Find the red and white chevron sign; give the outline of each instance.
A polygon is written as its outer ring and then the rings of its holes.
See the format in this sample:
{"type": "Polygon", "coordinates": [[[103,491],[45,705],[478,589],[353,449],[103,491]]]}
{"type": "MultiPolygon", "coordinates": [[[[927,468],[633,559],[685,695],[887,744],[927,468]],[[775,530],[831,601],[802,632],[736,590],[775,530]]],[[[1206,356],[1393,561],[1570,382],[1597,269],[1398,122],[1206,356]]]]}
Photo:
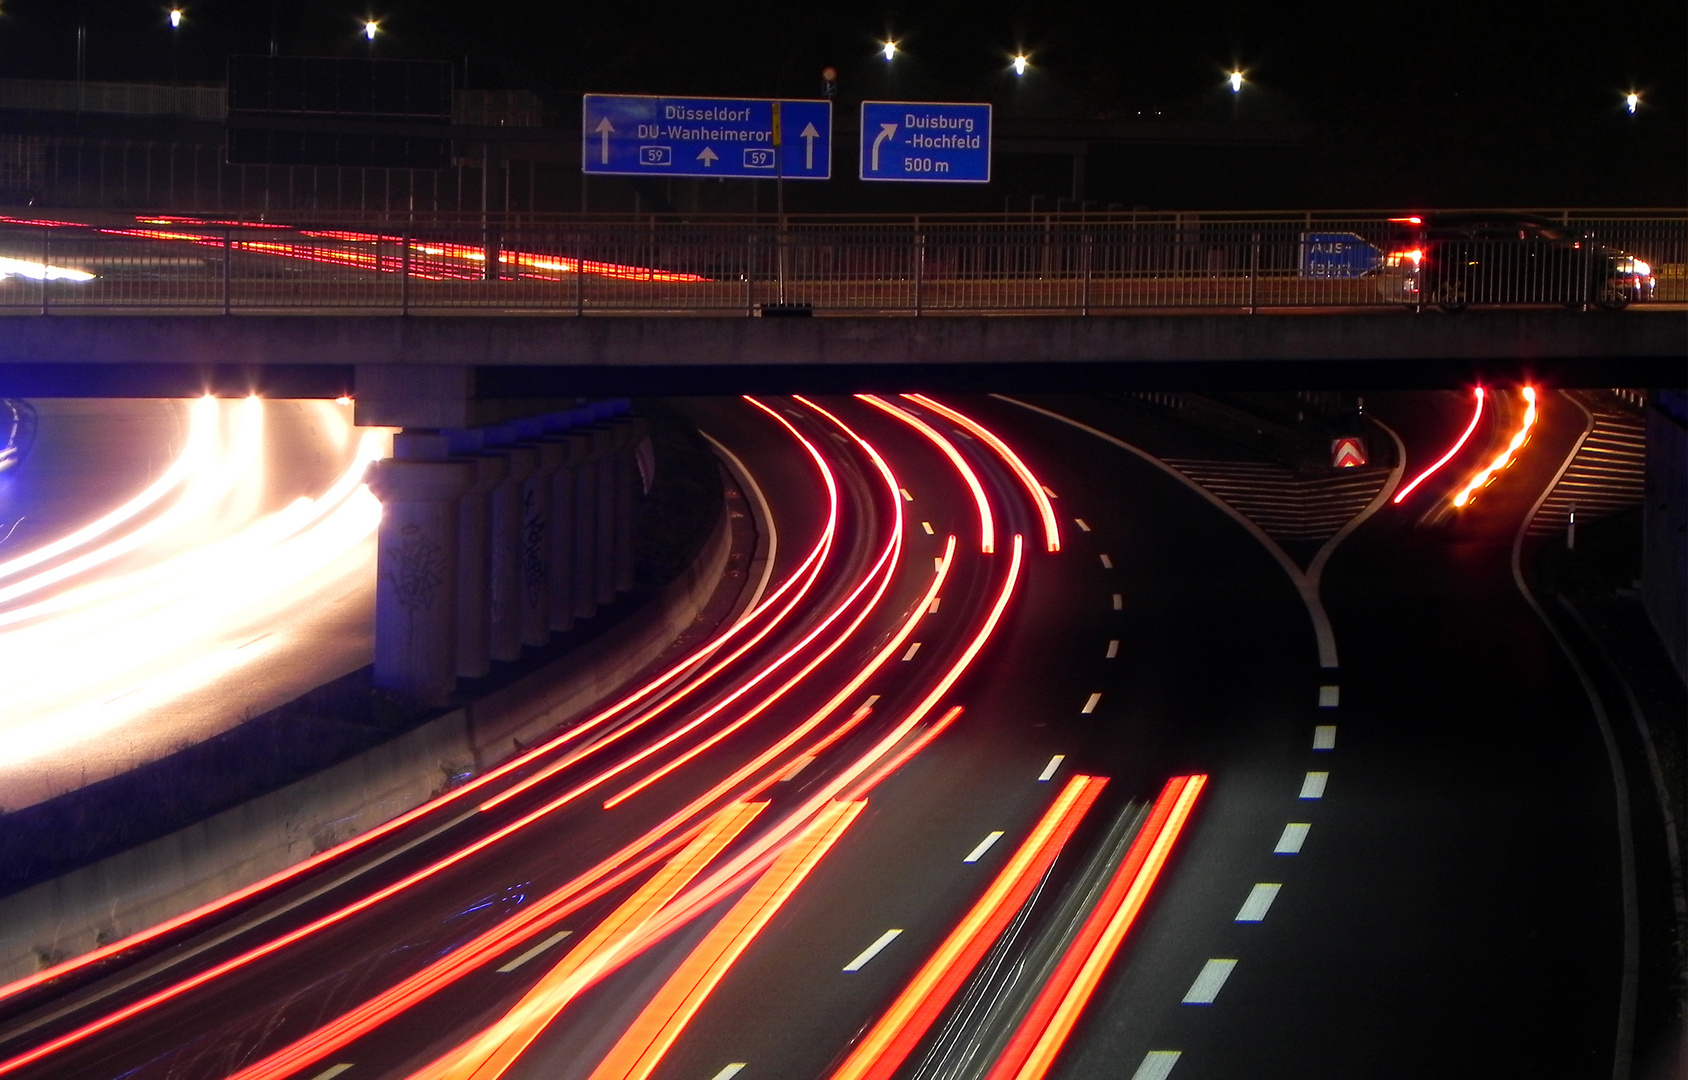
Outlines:
{"type": "Polygon", "coordinates": [[[1333,466],[1339,468],[1363,466],[1368,462],[1363,438],[1356,436],[1338,438],[1331,440],[1331,447],[1333,466]]]}

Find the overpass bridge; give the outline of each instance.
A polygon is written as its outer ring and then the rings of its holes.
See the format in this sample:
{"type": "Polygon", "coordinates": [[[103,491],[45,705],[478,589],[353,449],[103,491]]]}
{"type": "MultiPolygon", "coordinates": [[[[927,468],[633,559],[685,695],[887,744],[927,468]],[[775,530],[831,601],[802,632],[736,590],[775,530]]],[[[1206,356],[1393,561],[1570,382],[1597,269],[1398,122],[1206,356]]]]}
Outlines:
{"type": "Polygon", "coordinates": [[[461,427],[533,412],[532,399],[647,393],[979,387],[1425,386],[1526,374],[1575,385],[1679,385],[1688,341],[1688,211],[1624,212],[1538,210],[1577,242],[1488,235],[1464,252],[1482,275],[1466,283],[1474,309],[1455,318],[1433,310],[1451,298],[1421,271],[1404,215],[1313,212],[1274,214],[1105,213],[977,216],[612,218],[438,215],[280,222],[111,214],[0,217],[0,377],[14,396],[144,396],[259,391],[276,396],[357,396],[360,421],[410,427],[461,427]],[[1647,269],[1645,297],[1615,293],[1608,265],[1582,252],[1621,252],[1647,269]]]}

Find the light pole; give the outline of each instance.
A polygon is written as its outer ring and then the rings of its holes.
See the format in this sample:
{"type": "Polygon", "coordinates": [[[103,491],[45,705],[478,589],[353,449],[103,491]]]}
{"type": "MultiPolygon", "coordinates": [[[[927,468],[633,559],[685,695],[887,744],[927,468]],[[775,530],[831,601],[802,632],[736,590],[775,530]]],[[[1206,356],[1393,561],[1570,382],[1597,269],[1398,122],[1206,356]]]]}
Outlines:
{"type": "Polygon", "coordinates": [[[179,47],[180,31],[183,23],[184,13],[180,7],[173,7],[169,12],[168,19],[171,31],[172,89],[177,88],[179,75],[179,47]]]}

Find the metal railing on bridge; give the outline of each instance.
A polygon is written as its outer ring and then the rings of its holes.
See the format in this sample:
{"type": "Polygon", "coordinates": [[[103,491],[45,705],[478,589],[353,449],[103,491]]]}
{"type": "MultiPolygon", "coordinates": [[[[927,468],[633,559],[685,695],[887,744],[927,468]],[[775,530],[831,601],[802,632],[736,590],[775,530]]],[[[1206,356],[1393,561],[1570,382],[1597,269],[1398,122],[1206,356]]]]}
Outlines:
{"type": "Polygon", "coordinates": [[[1688,211],[1551,211],[1422,215],[1294,212],[1290,214],[1146,213],[864,217],[821,216],[677,218],[647,215],[615,217],[449,216],[261,221],[149,216],[73,220],[19,215],[0,218],[0,313],[328,313],[656,315],[857,314],[869,315],[1066,314],[1440,307],[1453,311],[1475,303],[1622,307],[1631,302],[1688,302],[1688,211]]]}

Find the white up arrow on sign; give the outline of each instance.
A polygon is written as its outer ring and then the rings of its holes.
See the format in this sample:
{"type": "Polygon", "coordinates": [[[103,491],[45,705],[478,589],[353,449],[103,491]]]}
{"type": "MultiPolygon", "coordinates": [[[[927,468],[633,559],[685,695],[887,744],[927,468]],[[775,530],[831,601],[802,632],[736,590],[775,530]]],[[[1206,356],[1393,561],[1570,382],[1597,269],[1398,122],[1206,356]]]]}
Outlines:
{"type": "Polygon", "coordinates": [[[801,132],[800,137],[804,139],[806,144],[805,165],[805,170],[814,170],[813,154],[815,139],[819,137],[819,132],[812,123],[808,123],[801,132]]]}
{"type": "Polygon", "coordinates": [[[871,150],[871,170],[877,172],[879,168],[880,148],[885,141],[895,135],[898,125],[893,123],[882,123],[880,133],[873,142],[871,150]]]}
{"type": "Polygon", "coordinates": [[[710,167],[719,157],[710,147],[706,146],[696,157],[703,162],[705,168],[710,167]]]}
{"type": "Polygon", "coordinates": [[[600,148],[600,163],[607,165],[609,161],[609,136],[615,130],[609,119],[606,117],[601,120],[594,130],[600,134],[601,141],[600,148]]]}

